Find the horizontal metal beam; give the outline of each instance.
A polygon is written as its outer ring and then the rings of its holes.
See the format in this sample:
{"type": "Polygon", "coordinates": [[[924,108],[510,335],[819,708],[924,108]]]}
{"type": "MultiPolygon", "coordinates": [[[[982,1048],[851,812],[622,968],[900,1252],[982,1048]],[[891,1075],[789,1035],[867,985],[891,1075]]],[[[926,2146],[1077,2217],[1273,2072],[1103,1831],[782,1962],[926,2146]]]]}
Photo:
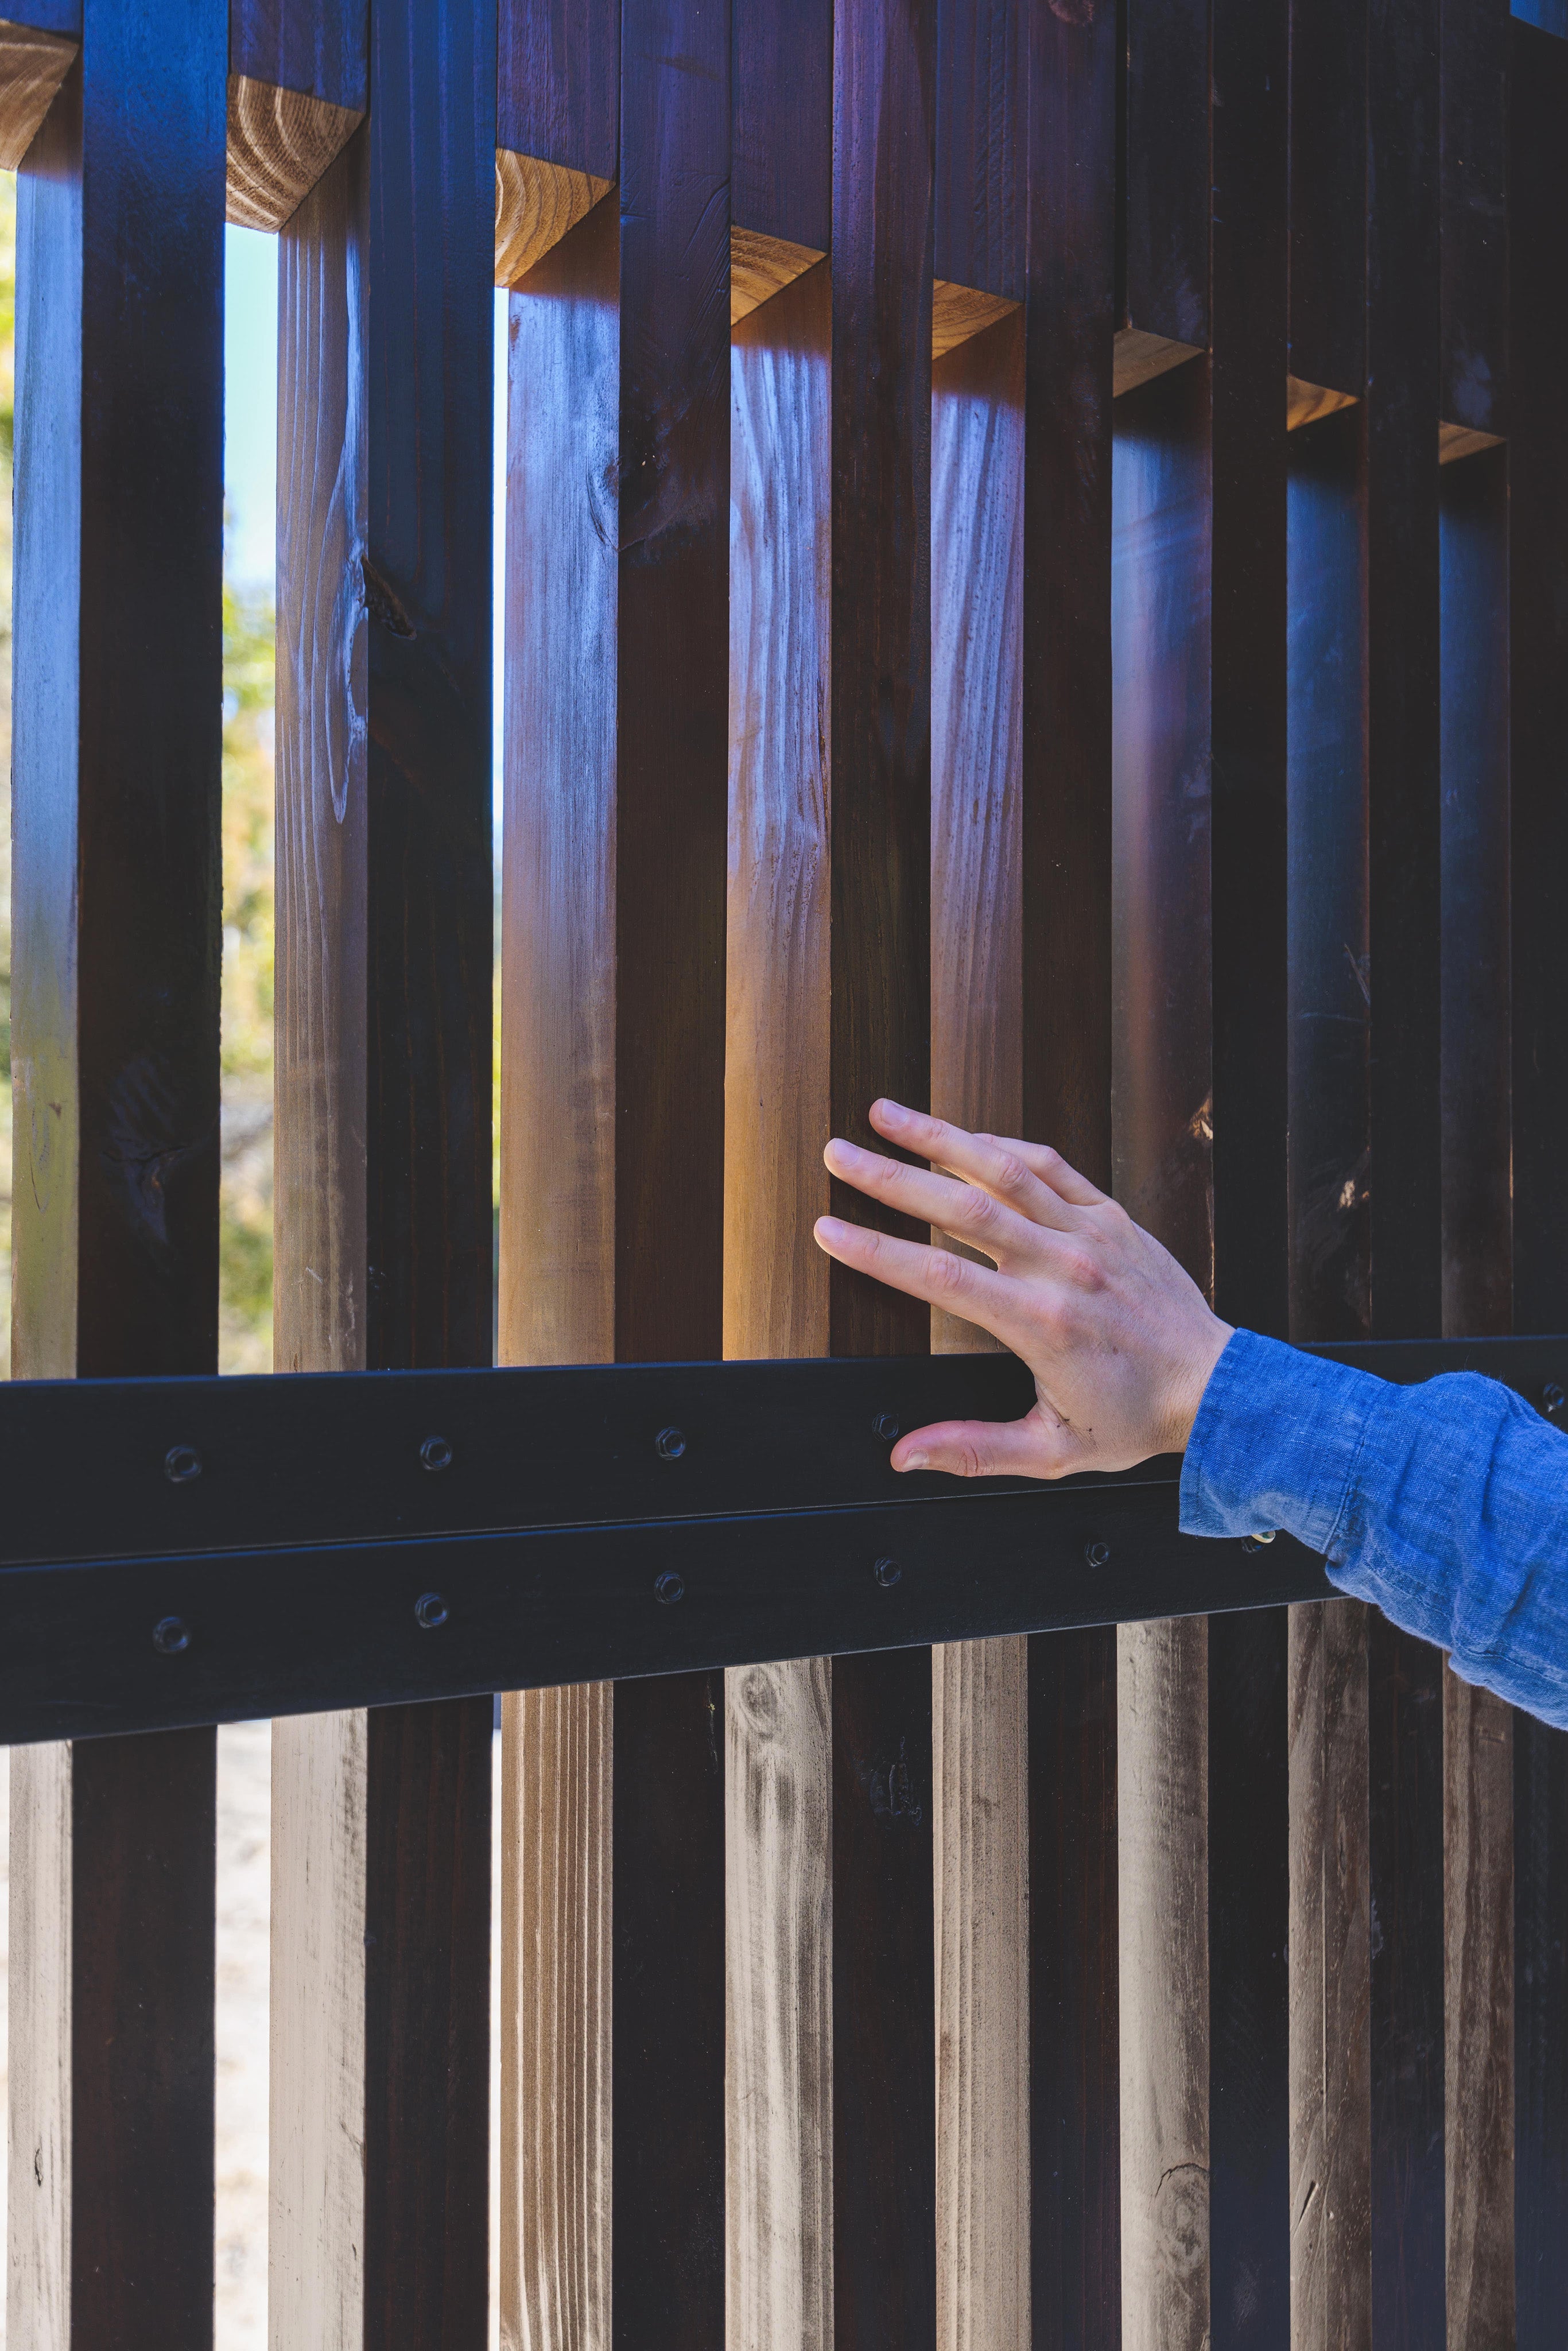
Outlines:
{"type": "MultiPolygon", "coordinates": [[[[0,1567],[0,1741],[14,1743],[549,1684],[1252,1606],[1326,1596],[1322,1563],[1284,1537],[1261,1549],[1179,1535],[1175,1460],[1054,1487],[895,1476],[886,1459],[898,1431],[936,1416],[1013,1416],[1033,1400],[1030,1375],[1011,1357],[990,1357],[131,1382],[17,1383],[0,1392],[0,1444],[10,1507],[0,1567]]],[[[1467,1366],[1501,1378],[1556,1416],[1568,1379],[1568,1338],[1322,1349],[1403,1382],[1467,1366]]]]}

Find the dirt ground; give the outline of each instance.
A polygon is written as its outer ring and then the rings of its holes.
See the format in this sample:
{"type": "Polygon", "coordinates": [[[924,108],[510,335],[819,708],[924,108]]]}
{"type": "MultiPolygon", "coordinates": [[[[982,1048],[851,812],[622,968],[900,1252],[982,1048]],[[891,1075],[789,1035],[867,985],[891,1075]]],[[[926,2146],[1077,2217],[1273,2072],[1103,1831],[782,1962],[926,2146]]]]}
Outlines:
{"type": "MultiPolygon", "coordinates": [[[[270,1857],[270,1725],[261,1722],[225,1728],[218,1736],[214,2272],[214,2351],[265,2351],[267,2341],[268,1920],[270,1857]]],[[[0,1990],[3,1994],[7,1944],[9,1813],[8,1755],[0,1748],[0,1990]]],[[[497,1984],[499,1878],[492,1889],[492,2151],[496,2144],[498,2101],[497,1984]]],[[[496,2284],[498,2197],[492,2159],[491,2224],[491,2344],[499,2345],[496,2284]]],[[[5,2000],[0,1995],[0,2091],[5,2079],[5,2000]]],[[[5,2137],[0,2132],[0,2212],[5,2210],[5,2137]]],[[[5,2342],[5,2311],[0,2305],[0,2346],[5,2342]]]]}

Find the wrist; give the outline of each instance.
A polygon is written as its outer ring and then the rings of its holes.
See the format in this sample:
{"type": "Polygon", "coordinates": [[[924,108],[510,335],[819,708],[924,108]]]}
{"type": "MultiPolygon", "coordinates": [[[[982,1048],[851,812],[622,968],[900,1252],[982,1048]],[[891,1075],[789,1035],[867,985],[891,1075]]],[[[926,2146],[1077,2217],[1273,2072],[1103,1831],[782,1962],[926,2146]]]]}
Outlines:
{"type": "Polygon", "coordinates": [[[1167,1393],[1166,1424],[1161,1450],[1183,1454],[1187,1445],[1210,1378],[1235,1332],[1233,1327],[1210,1312],[1194,1338],[1193,1344],[1175,1374],[1167,1393]]]}

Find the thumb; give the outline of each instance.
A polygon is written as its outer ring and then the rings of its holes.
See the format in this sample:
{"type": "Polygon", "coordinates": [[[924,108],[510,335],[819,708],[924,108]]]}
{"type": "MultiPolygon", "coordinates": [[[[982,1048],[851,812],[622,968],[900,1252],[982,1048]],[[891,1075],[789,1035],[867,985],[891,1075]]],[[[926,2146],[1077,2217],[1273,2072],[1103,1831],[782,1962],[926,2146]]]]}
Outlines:
{"type": "Polygon", "coordinates": [[[901,1438],[892,1452],[891,1466],[898,1471],[937,1471],[966,1478],[1007,1477],[1058,1478],[1074,1466],[1071,1431],[1048,1419],[1038,1405],[1028,1416],[1011,1423],[948,1420],[918,1429],[901,1438]]]}

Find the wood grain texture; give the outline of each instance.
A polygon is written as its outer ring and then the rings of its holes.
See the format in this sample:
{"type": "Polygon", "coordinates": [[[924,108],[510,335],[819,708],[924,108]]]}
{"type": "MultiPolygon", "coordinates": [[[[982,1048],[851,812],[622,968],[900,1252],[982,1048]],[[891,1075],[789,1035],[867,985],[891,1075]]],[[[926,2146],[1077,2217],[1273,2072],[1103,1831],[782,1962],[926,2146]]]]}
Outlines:
{"type": "Polygon", "coordinates": [[[1028,1652],[1024,1639],[946,1645],[932,1650],[934,1742],[936,2084],[936,2341],[946,2351],[1024,2351],[1030,2343],[1030,2163],[1029,2078],[1028,1652]]]}
{"type": "Polygon", "coordinates": [[[1119,327],[1114,336],[1113,392],[1119,396],[1200,354],[1201,346],[1134,327],[1119,327]]]}
{"type": "Polygon", "coordinates": [[[18,169],[80,47],[78,39],[5,21],[0,23],[0,169],[18,169]]]}
{"type": "Polygon", "coordinates": [[[1209,66],[1208,10],[1201,0],[1127,0],[1125,11],[1125,154],[1123,323],[1201,348],[1208,342],[1208,256],[1211,207],[1208,161],[1209,66]]]}
{"type": "Polygon", "coordinates": [[[732,329],[752,311],[825,258],[823,250],[732,225],[730,243],[730,321],[732,329]]]}
{"type": "Polygon", "coordinates": [[[1568,1984],[1568,1738],[1522,1712],[1514,1718],[1515,2199],[1517,2334],[1518,2351],[1547,2351],[1559,2325],[1568,2267],[1568,2245],[1560,2220],[1568,2172],[1568,2037],[1563,2031],[1564,1991],[1568,1984]]]}
{"type": "Polygon", "coordinates": [[[1286,430],[1293,432],[1355,402],[1356,395],[1337,392],[1288,374],[1286,383],[1286,430]]]}
{"type": "Polygon", "coordinates": [[[1025,274],[1026,216],[1028,14],[1019,0],[936,0],[936,116],[934,247],[937,277],[1017,300],[1023,298],[1025,274]]]}
{"type": "Polygon", "coordinates": [[[1370,1925],[1367,1862],[1367,1696],[1365,1610],[1359,1602],[1337,1601],[1289,1612],[1291,2173],[1291,2342],[1293,2351],[1370,2351],[1369,2009],[1370,1925]]]}
{"type": "Polygon", "coordinates": [[[501,2160],[500,2325],[505,2351],[602,2350],[611,2341],[610,2080],[612,1883],[609,1870],[612,1693],[608,1684],[507,1695],[503,1703],[501,2160]]]}
{"type": "MultiPolygon", "coordinates": [[[[494,20],[482,10],[390,6],[375,15],[368,121],[289,225],[280,287],[281,465],[279,859],[279,1280],[275,1333],[279,1364],[391,1366],[490,1358],[490,1005],[488,477],[494,183],[494,20]]],[[[271,1994],[290,2066],[274,2078],[292,2128],[278,2132],[272,2256],[298,2318],[291,2344],[418,2340],[453,2351],[483,2342],[486,2311],[490,1701],[471,1699],[297,1726],[275,1746],[274,1865],[287,1886],[330,1855],[343,1912],[329,1932],[343,1971],[322,1985],[302,1904],[275,1912],[271,1994]],[[347,2132],[360,2182],[339,2169],[347,2132]]]]}
{"type": "Polygon", "coordinates": [[[1445,466],[1458,459],[1501,445],[1501,435],[1444,421],[1438,427],[1438,464],[1445,466]]]}
{"type": "MultiPolygon", "coordinates": [[[[731,340],[731,447],[729,875],[727,938],[725,1353],[744,1358],[824,1353],[828,1336],[828,1262],[810,1238],[813,1217],[826,1208],[829,1059],[828,800],[830,761],[830,291],[826,268],[813,268],[747,316],[731,340]]],[[[727,2341],[737,2346],[829,2351],[833,2338],[831,1770],[831,1664],[820,1658],[742,1669],[726,1675],[727,2139],[727,2341]]]]}
{"type": "Polygon", "coordinates": [[[829,1007],[828,802],[831,755],[829,470],[830,296],[827,269],[816,269],[749,317],[735,335],[732,358],[730,622],[730,829],[727,947],[725,1353],[747,1359],[822,1353],[827,1338],[828,1261],[810,1238],[810,1225],[827,1207],[829,1007]]]}
{"type": "Polygon", "coordinates": [[[362,113],[232,73],[228,80],[226,218],[236,225],[267,232],[278,231],[325,172],[361,120],[362,113]]]}
{"type": "Polygon", "coordinates": [[[1122,2340],[1125,2351],[1200,2351],[1209,2338],[1209,2209],[1207,1776],[1207,1620],[1188,1619],[1119,1628],[1117,1746],[1119,1853],[1122,2340]]]}
{"type": "Polygon", "coordinates": [[[314,98],[360,117],[368,104],[370,0],[229,0],[229,73],[280,90],[314,98]]]}
{"type": "MultiPolygon", "coordinates": [[[[499,1355],[504,1362],[609,1361],[613,1357],[614,900],[616,564],[612,488],[617,455],[619,220],[614,205],[594,209],[532,271],[510,299],[503,924],[499,1355]]],[[[607,1684],[507,1696],[503,1704],[503,1780],[501,2332],[504,2345],[553,2351],[608,2351],[612,2337],[612,1835],[614,1696],[607,1684]]]]}
{"type": "Polygon", "coordinates": [[[960,344],[988,328],[1018,307],[1015,298],[992,294],[950,281],[936,279],[933,286],[932,312],[932,350],[934,361],[943,358],[960,344]]]}
{"type": "MultiPolygon", "coordinates": [[[[222,413],[223,26],[207,8],[176,4],[155,17],[90,0],[81,63],[67,72],[27,152],[17,187],[16,615],[14,763],[14,1064],[18,1102],[12,1363],[20,1376],[211,1372],[216,1343],[222,413]]],[[[38,1752],[13,1775],[12,2141],[8,2340],[49,2350],[107,2343],[204,2351],[212,2335],[214,1734],[199,1731],[38,1752]]]]}
{"type": "Polygon", "coordinates": [[[497,68],[497,143],[502,149],[612,181],[618,167],[621,0],[502,0],[498,12],[497,68]]]}
{"type": "Polygon", "coordinates": [[[1448,2342],[1455,2347],[1515,2339],[1513,1891],[1513,1712],[1491,1693],[1470,1687],[1450,1671],[1444,1676],[1448,2342]]]}
{"type": "Polygon", "coordinates": [[[726,1677],[726,1883],[727,2343],[762,2351],[775,2346],[829,2351],[833,2342],[831,1765],[831,1661],[822,1658],[731,1670],[726,1677]]]}
{"type": "Polygon", "coordinates": [[[497,148],[496,158],[495,280],[497,287],[515,287],[609,191],[610,181],[497,148]]]}
{"type": "Polygon", "coordinates": [[[832,10],[830,0],[736,0],[732,11],[732,204],[734,223],[749,232],[824,251],[830,243],[832,193],[832,10]]]}

